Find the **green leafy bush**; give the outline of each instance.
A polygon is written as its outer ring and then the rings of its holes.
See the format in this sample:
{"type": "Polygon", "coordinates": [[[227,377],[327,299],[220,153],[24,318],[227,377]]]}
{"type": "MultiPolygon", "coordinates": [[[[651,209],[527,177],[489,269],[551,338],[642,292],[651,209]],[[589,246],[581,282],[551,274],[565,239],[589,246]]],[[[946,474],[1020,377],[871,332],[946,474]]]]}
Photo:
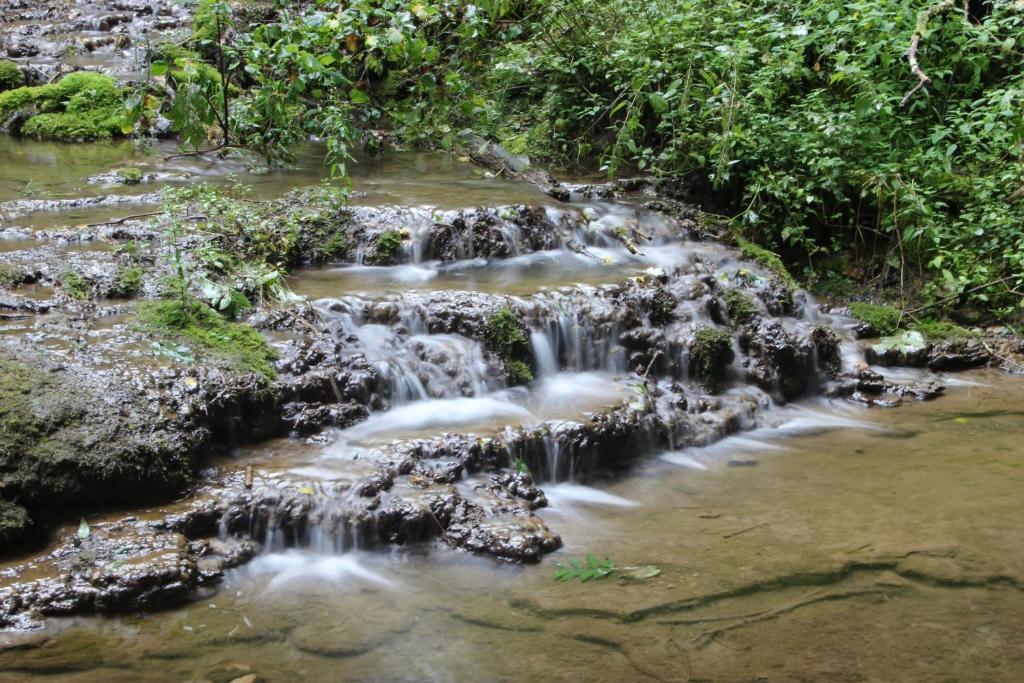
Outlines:
{"type": "MultiPolygon", "coordinates": [[[[684,180],[710,208],[732,215],[744,252],[793,284],[783,264],[798,265],[811,278],[850,252],[867,265],[856,284],[921,285],[924,297],[944,307],[979,305],[1004,318],[1020,316],[1024,281],[1024,114],[1023,13],[1016,2],[989,3],[987,17],[965,20],[957,2],[877,0],[567,0],[463,3],[357,0],[337,6],[319,2],[283,4],[274,21],[239,29],[228,50],[242,92],[230,109],[232,138],[278,161],[288,161],[296,144],[315,134],[325,140],[332,170],[343,177],[351,147],[364,140],[375,149],[382,128],[416,144],[449,148],[464,127],[505,144],[511,150],[568,166],[593,164],[611,174],[640,172],[684,180]],[[917,58],[931,81],[919,89],[904,55],[915,33],[921,38],[917,58]]],[[[219,101],[215,78],[201,76],[195,58],[168,56],[193,63],[191,106],[177,109],[184,130],[188,112],[207,127],[228,124],[207,102],[219,101]]],[[[209,30],[223,3],[203,0],[195,20],[196,43],[225,42],[209,30]]],[[[201,51],[209,59],[226,53],[221,49],[201,51]]]]}
{"type": "Polygon", "coordinates": [[[16,63],[6,60],[0,60],[0,92],[17,88],[25,85],[25,79],[24,75],[16,63]]]}

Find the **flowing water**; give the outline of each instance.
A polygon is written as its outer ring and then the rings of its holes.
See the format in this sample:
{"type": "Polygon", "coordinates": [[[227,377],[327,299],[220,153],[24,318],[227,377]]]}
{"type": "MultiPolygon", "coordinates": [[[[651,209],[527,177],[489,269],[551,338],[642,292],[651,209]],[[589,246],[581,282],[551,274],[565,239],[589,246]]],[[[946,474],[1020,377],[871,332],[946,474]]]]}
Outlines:
{"type": "MultiPolygon", "coordinates": [[[[535,469],[549,502],[542,514],[565,544],[539,564],[519,567],[425,543],[384,549],[368,547],[351,527],[316,526],[297,544],[268,527],[259,556],[185,607],[154,614],[53,620],[44,631],[0,634],[0,680],[123,681],[231,681],[252,672],[265,681],[786,680],[1020,680],[1024,658],[1018,623],[1024,607],[1024,537],[1020,491],[1024,480],[1024,381],[988,371],[943,377],[950,388],[940,400],[880,411],[841,400],[810,399],[766,410],[747,431],[701,448],[639,454],[625,472],[577,471],[578,463],[549,435],[535,469]],[[554,581],[555,566],[591,553],[615,562],[613,577],[587,583],[554,581]]],[[[380,267],[356,263],[295,272],[293,289],[313,302],[349,354],[363,356],[383,377],[380,401],[367,420],[333,434],[328,442],[281,439],[246,447],[210,466],[223,472],[253,465],[259,485],[326,491],[370,473],[381,449],[398,441],[467,432],[484,439],[522,429],[554,434],[560,426],[635,399],[636,376],[629,372],[614,317],[603,315],[599,287],[653,272],[705,261],[734,268],[734,255],[717,245],[671,240],[661,218],[630,203],[580,202],[557,206],[532,188],[484,177],[463,161],[439,155],[394,154],[353,166],[357,206],[395,205],[410,236],[401,266],[380,267]],[[450,291],[510,294],[527,315],[538,378],[528,388],[507,386],[494,374],[479,343],[459,334],[431,332],[424,300],[450,291]],[[539,206],[591,251],[586,257],[559,245],[528,251],[510,223],[504,223],[511,255],[499,260],[475,257],[472,244],[460,245],[460,259],[444,262],[427,258],[427,234],[437,212],[524,204],[539,206]],[[654,239],[635,256],[593,227],[633,217],[654,239]]],[[[320,182],[324,174],[313,147],[294,169],[266,173],[236,159],[209,161],[188,157],[165,159],[173,147],[137,148],[126,143],[80,146],[19,142],[0,135],[0,201],[148,195],[166,186],[241,179],[262,199],[320,182]],[[133,188],[88,179],[126,165],[140,166],[153,179],[133,188]]],[[[48,208],[6,217],[2,225],[49,231],[154,210],[151,198],[137,203],[48,208]]],[[[771,403],[765,391],[743,385],[731,388],[724,400],[771,403]]],[[[41,244],[22,233],[0,243],[0,252],[28,250],[41,244]]],[[[456,485],[469,498],[484,480],[471,477],[456,485]]],[[[786,324],[811,327],[818,316],[811,304],[805,317],[786,324]]],[[[156,517],[185,503],[131,513],[156,517]]],[[[856,345],[846,342],[845,363],[859,360],[856,345]]],[[[70,243],[66,250],[114,248],[70,243]]]]}
{"type": "Polygon", "coordinates": [[[549,487],[549,519],[557,524],[567,545],[539,566],[513,566],[424,546],[377,552],[275,551],[232,573],[224,586],[188,607],[154,615],[63,621],[43,633],[2,636],[7,641],[46,641],[43,647],[7,652],[0,663],[5,680],[128,681],[227,681],[252,671],[270,681],[747,680],[869,680],[1016,681],[1024,659],[1018,619],[1024,607],[1024,534],[1021,524],[1024,453],[1018,439],[1024,428],[1024,382],[992,373],[968,374],[940,401],[885,411],[811,400],[779,411],[772,417],[779,427],[725,440],[713,447],[646,460],[620,480],[549,487]],[[621,577],[583,584],[554,582],[552,566],[590,551],[614,559],[621,577]],[[660,572],[652,578],[629,578],[632,573],[651,564],[660,572]],[[756,466],[729,466],[739,460],[756,466]]]}

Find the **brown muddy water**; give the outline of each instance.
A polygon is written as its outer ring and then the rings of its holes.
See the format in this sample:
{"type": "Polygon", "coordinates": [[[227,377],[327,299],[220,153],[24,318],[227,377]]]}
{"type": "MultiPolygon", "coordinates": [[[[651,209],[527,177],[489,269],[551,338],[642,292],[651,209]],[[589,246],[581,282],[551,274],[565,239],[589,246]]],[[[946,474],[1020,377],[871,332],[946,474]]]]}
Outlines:
{"type": "Polygon", "coordinates": [[[0,681],[230,681],[251,673],[266,681],[699,681],[1020,681],[1024,670],[1024,645],[1019,626],[1024,609],[1024,444],[1024,380],[989,372],[956,375],[945,398],[884,411],[816,400],[778,410],[774,427],[728,439],[712,447],[649,458],[626,477],[585,487],[569,483],[545,487],[552,504],[545,514],[565,539],[565,547],[536,566],[510,566],[429,545],[382,552],[320,555],[294,551],[267,554],[231,574],[220,588],[185,608],[152,615],[56,621],[46,632],[1,635],[0,681]],[[589,552],[615,561],[613,577],[587,583],[554,581],[555,566],[589,552]]]}

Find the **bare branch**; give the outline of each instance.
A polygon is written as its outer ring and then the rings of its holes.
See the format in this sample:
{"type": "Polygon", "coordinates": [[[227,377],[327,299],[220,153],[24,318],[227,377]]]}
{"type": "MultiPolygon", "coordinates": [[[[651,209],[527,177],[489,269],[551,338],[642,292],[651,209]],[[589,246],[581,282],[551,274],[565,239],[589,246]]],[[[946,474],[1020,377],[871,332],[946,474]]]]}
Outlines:
{"type": "MultiPolygon", "coordinates": [[[[912,74],[918,79],[918,83],[903,96],[899,107],[905,107],[913,96],[933,81],[921,67],[917,55],[923,35],[927,29],[930,20],[954,8],[956,4],[956,0],[944,0],[918,14],[916,25],[908,49],[905,54],[912,74]]],[[[964,2],[963,11],[966,18],[967,15],[966,2],[964,2]]]]}

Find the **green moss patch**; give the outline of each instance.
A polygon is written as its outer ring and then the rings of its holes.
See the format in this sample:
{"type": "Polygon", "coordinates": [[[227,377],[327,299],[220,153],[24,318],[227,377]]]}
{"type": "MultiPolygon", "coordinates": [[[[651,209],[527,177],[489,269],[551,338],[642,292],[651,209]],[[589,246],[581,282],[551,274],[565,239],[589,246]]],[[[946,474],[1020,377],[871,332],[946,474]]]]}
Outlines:
{"type": "Polygon", "coordinates": [[[69,269],[62,274],[60,280],[61,287],[67,294],[73,298],[83,300],[89,298],[91,294],[91,286],[87,279],[77,272],[69,269]]]}
{"type": "Polygon", "coordinates": [[[967,341],[980,338],[977,333],[948,321],[942,321],[926,319],[913,324],[912,329],[919,332],[929,341],[935,342],[946,341],[967,341]]]}
{"type": "Polygon", "coordinates": [[[14,287],[26,283],[29,278],[18,268],[9,264],[0,264],[0,287],[14,287]]]}
{"type": "Polygon", "coordinates": [[[723,331],[707,326],[702,326],[696,332],[690,347],[689,366],[690,373],[702,382],[712,391],[720,389],[725,378],[728,367],[733,361],[735,356],[730,335],[723,331]]]}
{"type": "Polygon", "coordinates": [[[224,360],[228,365],[236,369],[254,372],[272,380],[276,375],[271,363],[279,356],[259,332],[245,324],[229,321],[204,303],[193,301],[184,304],[179,301],[161,301],[141,305],[138,310],[140,322],[144,329],[153,334],[166,337],[190,346],[198,354],[204,354],[224,360]]]}
{"type": "Polygon", "coordinates": [[[374,263],[377,265],[390,265],[396,263],[402,244],[402,239],[399,232],[392,230],[388,230],[381,233],[377,239],[374,257],[374,263]]]}
{"type": "Polygon", "coordinates": [[[725,293],[724,298],[727,312],[731,321],[736,324],[744,324],[749,322],[757,315],[758,311],[756,306],[751,298],[739,290],[735,289],[730,289],[725,293]]]}
{"type": "Polygon", "coordinates": [[[124,184],[131,185],[136,185],[141,183],[143,179],[143,173],[140,168],[129,167],[118,169],[115,172],[124,184]]]}
{"type": "Polygon", "coordinates": [[[136,294],[141,289],[142,279],[145,271],[139,266],[130,266],[132,267],[123,268],[118,271],[116,279],[113,285],[108,292],[109,296],[117,298],[128,298],[136,294]]]}
{"type": "Polygon", "coordinates": [[[894,307],[860,302],[855,302],[849,307],[853,315],[860,320],[871,325],[882,336],[888,336],[893,334],[899,329],[902,316],[902,312],[894,307]]]}
{"type": "Polygon", "coordinates": [[[56,83],[34,87],[21,87],[0,93],[0,122],[6,122],[20,111],[27,111],[30,115],[19,130],[22,135],[33,137],[68,141],[106,139],[124,134],[127,123],[123,113],[121,91],[112,77],[92,72],[77,72],[68,75],[56,83]]]}
{"type": "MultiPolygon", "coordinates": [[[[27,355],[16,357],[0,353],[0,497],[30,510],[100,502],[109,503],[138,500],[154,494],[166,495],[179,490],[190,481],[194,465],[188,439],[156,427],[161,424],[128,398],[104,389],[79,372],[45,364],[45,360],[27,355]],[[136,421],[144,415],[148,422],[136,421]]],[[[0,525],[9,524],[9,531],[22,521],[22,512],[9,505],[0,510],[0,525]]]]}
{"type": "Polygon", "coordinates": [[[528,363],[529,355],[529,345],[525,327],[511,308],[505,306],[488,317],[484,326],[484,343],[490,350],[502,359],[508,378],[513,384],[528,383],[534,379],[533,371],[528,363]]]}
{"type": "Polygon", "coordinates": [[[755,262],[767,269],[780,278],[785,284],[794,289],[799,288],[799,284],[785,266],[781,258],[775,253],[742,238],[737,238],[735,242],[745,258],[755,262]]]}

